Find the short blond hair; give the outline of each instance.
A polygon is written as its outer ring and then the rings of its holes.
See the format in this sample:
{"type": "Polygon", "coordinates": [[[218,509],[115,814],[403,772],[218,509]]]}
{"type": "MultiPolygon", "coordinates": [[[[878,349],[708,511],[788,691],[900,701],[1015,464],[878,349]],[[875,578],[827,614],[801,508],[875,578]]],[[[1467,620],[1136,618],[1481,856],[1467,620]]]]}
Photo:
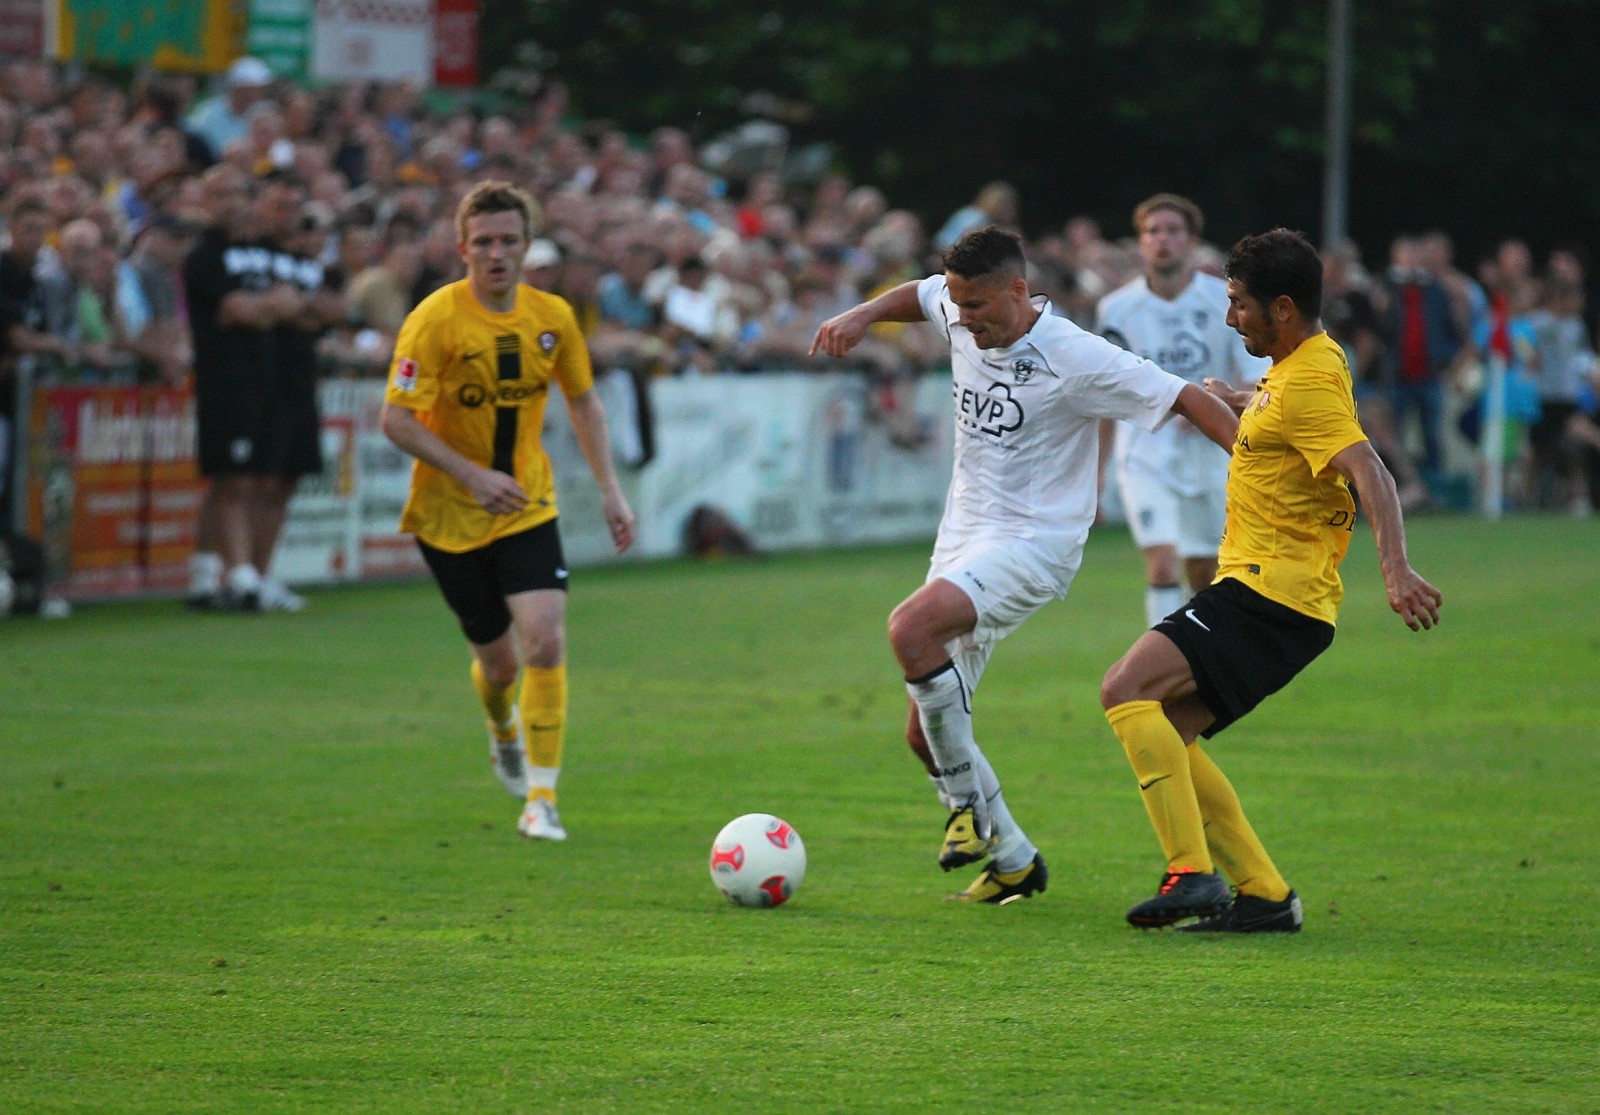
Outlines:
{"type": "Polygon", "coordinates": [[[1132,225],[1136,234],[1142,234],[1143,225],[1150,215],[1161,210],[1170,210],[1179,214],[1184,220],[1190,234],[1198,239],[1202,235],[1204,226],[1203,215],[1198,205],[1188,198],[1172,193],[1163,192],[1154,195],[1141,202],[1133,211],[1132,225]]]}
{"type": "Polygon", "coordinates": [[[521,214],[525,239],[531,241],[540,230],[541,219],[537,203],[522,189],[506,181],[490,180],[478,184],[462,198],[456,212],[456,229],[459,242],[465,243],[467,239],[467,223],[471,217],[502,212],[516,212],[521,214]]]}

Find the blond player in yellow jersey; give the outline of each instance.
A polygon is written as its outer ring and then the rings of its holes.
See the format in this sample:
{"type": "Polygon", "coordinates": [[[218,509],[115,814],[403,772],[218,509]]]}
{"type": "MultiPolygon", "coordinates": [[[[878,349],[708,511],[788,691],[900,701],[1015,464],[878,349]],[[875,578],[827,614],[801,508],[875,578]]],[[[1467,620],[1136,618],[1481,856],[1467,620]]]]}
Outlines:
{"type": "Polygon", "coordinates": [[[1179,930],[1210,932],[1299,931],[1302,906],[1255,835],[1228,780],[1198,743],[1227,727],[1288,682],[1331,644],[1343,589],[1337,570],[1348,548],[1356,517],[1353,484],[1372,527],[1390,607],[1414,630],[1428,629],[1438,622],[1441,594],[1413,570],[1407,559],[1403,521],[1394,483],[1357,421],[1350,375],[1342,350],[1320,328],[1322,265],[1313,246],[1299,233],[1279,229],[1240,240],[1227,259],[1228,324],[1241,334],[1250,355],[1271,357],[1271,367],[1251,393],[1211,380],[1206,385],[1241,414],[1229,469],[1226,520],[1216,580],[1140,638],[1105,676],[1100,694],[1107,718],[1126,751],[1167,861],[1159,892],[1127,911],[1132,925],[1159,928],[1197,917],[1179,930]]]}
{"type": "Polygon", "coordinates": [[[489,722],[491,763],[505,788],[526,802],[517,830],[526,837],[560,840],[567,836],[555,804],[567,710],[564,624],[568,573],[563,559],[551,467],[539,437],[551,385],[563,392],[576,438],[599,486],[609,530],[619,553],[634,541],[634,518],[614,472],[602,405],[594,393],[589,355],[570,306],[560,298],[520,283],[521,262],[535,229],[532,203],[525,193],[504,182],[484,182],[464,197],[457,211],[458,246],[468,276],[429,295],[406,319],[399,333],[381,420],[387,437],[417,459],[400,529],[412,533],[472,649],[471,677],[489,722]]]}

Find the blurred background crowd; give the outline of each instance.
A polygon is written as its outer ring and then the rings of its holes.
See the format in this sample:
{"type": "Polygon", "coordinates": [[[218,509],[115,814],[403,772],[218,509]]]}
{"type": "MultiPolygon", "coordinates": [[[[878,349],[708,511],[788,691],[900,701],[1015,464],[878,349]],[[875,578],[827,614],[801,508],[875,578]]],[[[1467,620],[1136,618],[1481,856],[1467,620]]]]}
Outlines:
{"type": "MultiPolygon", "coordinates": [[[[650,377],[841,367],[807,353],[820,322],[891,285],[938,270],[938,252],[966,230],[990,222],[1028,232],[1033,287],[1059,312],[1092,329],[1097,300],[1141,272],[1132,228],[1104,228],[1084,216],[1047,230],[1024,229],[1023,200],[1008,183],[974,181],[972,203],[928,221],[869,184],[787,158],[781,128],[752,126],[733,139],[695,146],[686,130],[666,127],[635,137],[603,121],[573,120],[559,81],[501,113],[431,109],[411,85],[349,83],[311,90],[277,80],[261,61],[241,58],[208,90],[190,78],[166,76],[119,85],[35,60],[0,65],[0,320],[0,401],[14,437],[20,362],[34,383],[185,383],[192,374],[192,338],[181,264],[200,234],[245,187],[249,221],[325,264],[327,288],[342,301],[316,346],[324,376],[384,376],[395,335],[407,312],[432,290],[462,276],[452,215],[460,195],[483,178],[507,179],[529,189],[541,207],[542,230],[525,258],[526,281],[564,296],[575,308],[598,367],[650,377]]],[[[1451,501],[1478,461],[1486,367],[1496,359],[1507,369],[1502,452],[1512,506],[1588,513],[1600,495],[1600,442],[1585,248],[1566,244],[1540,257],[1510,238],[1481,260],[1455,260],[1449,234],[1435,230],[1396,238],[1386,259],[1363,259],[1351,243],[1327,250],[1326,325],[1350,354],[1365,422],[1413,508],[1451,501]]],[[[883,326],[856,351],[852,365],[873,378],[878,415],[900,444],[926,438],[928,421],[906,403],[914,377],[945,362],[948,349],[927,325],[883,326]]],[[[1219,273],[1226,245],[1202,244],[1198,266],[1219,273]]]]}

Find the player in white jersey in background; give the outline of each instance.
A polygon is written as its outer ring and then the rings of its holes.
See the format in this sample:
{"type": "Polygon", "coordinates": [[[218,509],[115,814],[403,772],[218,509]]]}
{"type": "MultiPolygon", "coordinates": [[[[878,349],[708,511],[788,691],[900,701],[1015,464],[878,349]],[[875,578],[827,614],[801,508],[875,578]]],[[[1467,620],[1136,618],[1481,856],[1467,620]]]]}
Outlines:
{"type": "Polygon", "coordinates": [[[1046,603],[1067,593],[1096,513],[1099,422],[1116,418],[1155,430],[1176,413],[1196,425],[1220,446],[1231,446],[1238,419],[1216,397],[1048,311],[1048,301],[1030,296],[1020,238],[990,225],[966,234],[944,254],[944,273],[904,283],[821,324],[810,351],[843,356],[878,322],[931,320],[945,331],[951,347],[956,432],[953,475],[927,579],[889,617],[889,640],[904,675],[910,705],[906,739],[935,781],[950,812],[938,861],[945,870],[990,859],[989,868],[957,899],[1001,904],[1044,891],[1048,873],[1043,858],[1007,809],[997,776],[972,735],[972,696],[995,643],[1046,603]]]}
{"type": "MultiPolygon", "coordinates": [[[[1240,390],[1254,384],[1269,364],[1246,353],[1240,336],[1226,325],[1227,295],[1223,279],[1196,271],[1195,257],[1203,227],[1203,214],[1193,201],[1172,193],[1159,193],[1138,204],[1133,215],[1144,275],[1103,298],[1098,305],[1095,332],[1195,385],[1214,378],[1240,390]]],[[[1147,624],[1153,627],[1214,579],[1224,520],[1228,456],[1188,422],[1174,422],[1150,432],[1122,422],[1106,422],[1102,430],[1101,452],[1102,482],[1114,440],[1115,474],[1132,535],[1145,559],[1147,624]]]]}

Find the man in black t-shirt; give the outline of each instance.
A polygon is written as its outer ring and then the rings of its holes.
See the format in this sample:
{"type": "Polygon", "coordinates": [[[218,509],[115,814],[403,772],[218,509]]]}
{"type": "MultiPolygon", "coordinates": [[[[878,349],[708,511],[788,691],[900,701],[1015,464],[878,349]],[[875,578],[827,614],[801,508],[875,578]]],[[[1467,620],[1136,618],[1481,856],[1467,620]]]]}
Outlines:
{"type": "Polygon", "coordinates": [[[279,321],[272,333],[273,378],[277,393],[269,441],[268,471],[260,482],[261,606],[266,610],[299,611],[305,606],[304,600],[270,575],[270,558],[299,478],[322,471],[321,428],[316,395],[319,340],[332,324],[344,316],[344,299],[329,287],[323,266],[316,258],[323,235],[305,212],[305,189],[291,177],[267,179],[260,187],[257,215],[262,242],[271,251],[274,280],[294,290],[301,300],[297,312],[279,321]]]}
{"type": "Polygon", "coordinates": [[[258,610],[262,607],[262,569],[270,559],[282,519],[275,480],[279,390],[274,337],[277,327],[305,309],[300,291],[275,277],[273,250],[250,236],[252,220],[249,182],[235,167],[219,163],[203,175],[204,200],[212,222],[184,261],[183,273],[193,338],[199,467],[210,483],[201,512],[197,550],[191,566],[190,605],[204,608],[222,606],[258,610]]]}

